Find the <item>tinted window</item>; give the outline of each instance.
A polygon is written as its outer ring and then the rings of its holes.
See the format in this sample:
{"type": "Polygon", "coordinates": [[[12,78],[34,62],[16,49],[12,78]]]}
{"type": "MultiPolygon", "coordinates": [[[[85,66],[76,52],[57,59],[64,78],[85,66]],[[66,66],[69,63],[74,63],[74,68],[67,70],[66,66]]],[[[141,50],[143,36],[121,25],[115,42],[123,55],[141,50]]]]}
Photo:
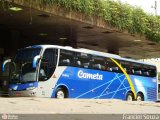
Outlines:
{"type": "Polygon", "coordinates": [[[16,62],[21,61],[28,61],[33,60],[33,59],[35,56],[40,54],[41,49],[39,48],[34,48],[36,49],[31,48],[27,48],[25,49],[19,50],[16,55],[15,60],[16,62]]]}
{"type": "Polygon", "coordinates": [[[75,60],[75,64],[77,67],[90,68],[91,68],[91,55],[84,53],[77,53],[75,60]]]}
{"type": "Polygon", "coordinates": [[[106,70],[105,58],[103,57],[96,56],[92,56],[92,67],[93,69],[102,70],[106,70]]]}
{"type": "Polygon", "coordinates": [[[59,66],[74,66],[74,55],[75,53],[71,51],[65,50],[61,50],[60,55],[59,66]]]}
{"type": "MultiPolygon", "coordinates": [[[[116,63],[114,62],[109,58],[108,57],[106,62],[107,70],[107,71],[116,72],[122,72],[116,63]]],[[[120,64],[120,61],[116,59],[114,59],[114,60],[120,64]]]]}
{"type": "Polygon", "coordinates": [[[130,62],[121,60],[120,63],[124,70],[129,74],[131,73],[131,63],[130,62]]]}

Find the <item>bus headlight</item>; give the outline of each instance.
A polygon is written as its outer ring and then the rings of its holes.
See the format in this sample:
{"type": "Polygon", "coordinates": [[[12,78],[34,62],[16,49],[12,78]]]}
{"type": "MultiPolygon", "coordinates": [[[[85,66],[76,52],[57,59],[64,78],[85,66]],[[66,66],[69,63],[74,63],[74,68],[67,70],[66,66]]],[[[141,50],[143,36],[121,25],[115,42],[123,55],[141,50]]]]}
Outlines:
{"type": "Polygon", "coordinates": [[[26,90],[32,90],[36,88],[37,87],[28,87],[30,88],[26,88],[26,90]]]}

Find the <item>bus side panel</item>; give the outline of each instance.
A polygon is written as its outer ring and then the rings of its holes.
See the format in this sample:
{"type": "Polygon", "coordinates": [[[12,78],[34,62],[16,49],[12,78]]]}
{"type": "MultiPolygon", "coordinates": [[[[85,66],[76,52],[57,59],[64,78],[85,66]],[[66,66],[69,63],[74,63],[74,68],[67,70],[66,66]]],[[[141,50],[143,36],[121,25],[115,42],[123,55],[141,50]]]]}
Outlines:
{"type": "MultiPolygon", "coordinates": [[[[130,87],[127,80],[126,79],[124,74],[110,72],[104,71],[95,70],[80,68],[71,67],[67,67],[65,71],[62,74],[57,83],[57,86],[62,85],[68,86],[66,87],[69,88],[69,97],[72,98],[112,98],[125,99],[125,94],[130,88],[130,87]]],[[[52,95],[52,97],[56,95],[55,94],[56,89],[55,89],[52,95]]]]}
{"type": "MultiPolygon", "coordinates": [[[[121,73],[117,73],[105,71],[94,70],[82,68],[68,67],[67,67],[61,75],[57,83],[57,86],[62,85],[63,85],[67,86],[70,98],[96,98],[94,99],[102,98],[123,99],[123,101],[126,97],[126,94],[129,90],[130,92],[130,86],[127,79],[125,75],[121,73]]],[[[156,82],[156,78],[146,77],[138,76],[134,75],[130,75],[133,85],[134,88],[136,93],[141,92],[143,93],[145,99],[143,100],[148,101],[156,101],[156,97],[157,95],[156,90],[157,92],[156,82]]],[[[52,97],[56,95],[55,94],[56,89],[55,89],[52,95],[52,97]]]]}
{"type": "MultiPolygon", "coordinates": [[[[69,97],[72,98],[91,98],[92,91],[91,90],[92,84],[90,79],[86,79],[80,78],[78,76],[78,71],[83,70],[83,71],[87,71],[87,72],[89,71],[82,68],[68,67],[67,67],[65,71],[62,74],[57,83],[57,86],[63,85],[67,86],[69,94],[69,97]],[[80,94],[84,94],[80,96],[79,96],[80,94]]],[[[54,96],[56,91],[56,90],[55,88],[53,95],[51,96],[54,96]]]]}
{"type": "Polygon", "coordinates": [[[147,101],[156,101],[157,99],[157,81],[156,77],[147,77],[139,76],[131,75],[131,78],[133,82],[134,87],[136,91],[136,93],[141,92],[142,92],[144,96],[144,100],[147,101]]]}
{"type": "MultiPolygon", "coordinates": [[[[103,83],[108,83],[103,86],[105,87],[101,87],[97,89],[96,88],[95,94],[95,98],[103,98],[101,99],[105,98],[118,99],[125,99],[125,94],[130,88],[128,82],[125,77],[124,74],[109,72],[105,71],[104,74],[106,74],[106,76],[103,81],[103,83]]],[[[94,81],[93,82],[94,87],[102,85],[100,82],[94,81]]]]}

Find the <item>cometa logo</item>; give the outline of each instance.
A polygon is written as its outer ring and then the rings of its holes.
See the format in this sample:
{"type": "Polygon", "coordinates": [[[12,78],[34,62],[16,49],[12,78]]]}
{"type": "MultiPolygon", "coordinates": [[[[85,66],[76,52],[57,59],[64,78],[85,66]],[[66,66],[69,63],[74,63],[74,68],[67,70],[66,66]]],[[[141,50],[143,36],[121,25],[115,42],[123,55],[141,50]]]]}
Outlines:
{"type": "Polygon", "coordinates": [[[97,73],[96,74],[86,73],[81,70],[79,70],[78,73],[78,77],[81,78],[88,79],[101,80],[103,79],[103,75],[101,75],[97,73]]]}

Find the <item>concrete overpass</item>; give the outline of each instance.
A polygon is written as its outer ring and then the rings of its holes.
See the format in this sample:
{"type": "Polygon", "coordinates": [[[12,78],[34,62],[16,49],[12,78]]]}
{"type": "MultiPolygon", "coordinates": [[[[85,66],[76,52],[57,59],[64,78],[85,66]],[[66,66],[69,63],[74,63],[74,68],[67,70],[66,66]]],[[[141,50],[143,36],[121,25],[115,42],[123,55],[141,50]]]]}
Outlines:
{"type": "Polygon", "coordinates": [[[68,11],[64,8],[56,5],[48,6],[50,5],[40,5],[36,2],[31,0],[4,0],[10,2],[2,2],[2,0],[0,2],[0,34],[1,38],[0,43],[0,54],[3,54],[5,56],[13,55],[17,49],[26,46],[37,44],[54,44],[71,46],[76,47],[80,47],[92,49],[106,52],[117,53],[124,57],[129,57],[137,59],[159,57],[160,45],[159,43],[155,43],[147,40],[142,36],[136,35],[130,35],[127,31],[123,32],[118,31],[117,29],[109,26],[104,20],[99,17],[93,16],[88,16],[84,14],[78,12],[72,11],[68,11]],[[17,7],[21,9],[20,11],[16,12],[9,8],[17,7]]]}

